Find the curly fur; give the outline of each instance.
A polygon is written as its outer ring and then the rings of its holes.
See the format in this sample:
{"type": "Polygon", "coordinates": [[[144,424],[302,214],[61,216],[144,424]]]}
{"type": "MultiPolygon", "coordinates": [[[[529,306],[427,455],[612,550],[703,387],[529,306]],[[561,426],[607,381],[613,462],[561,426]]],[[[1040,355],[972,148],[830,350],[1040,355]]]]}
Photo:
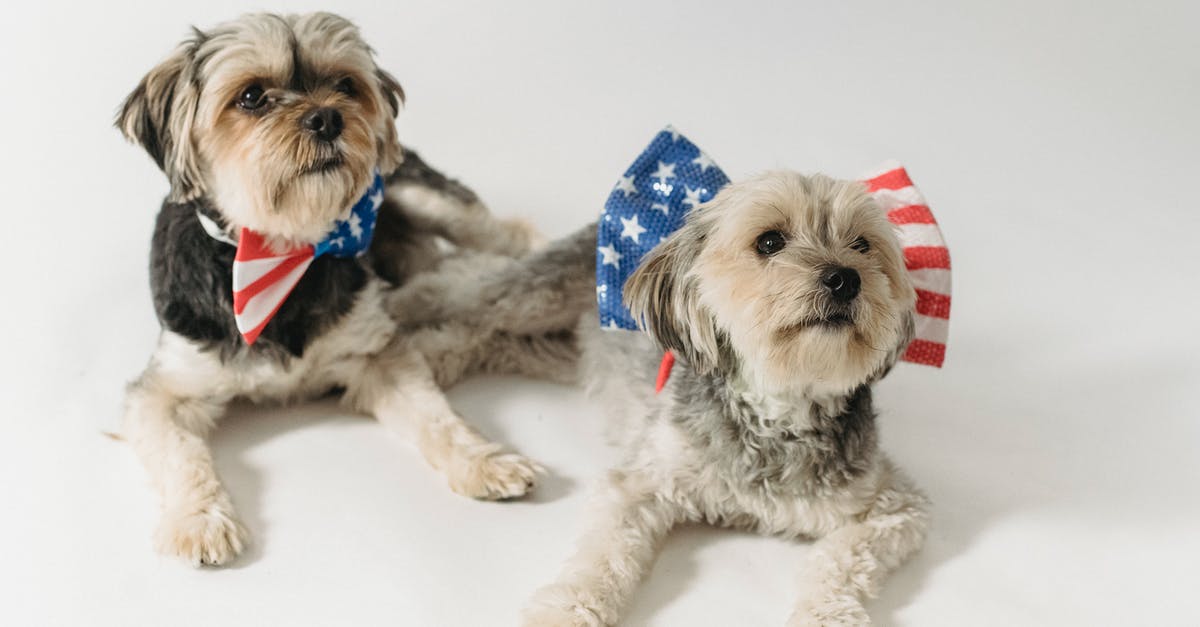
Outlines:
{"type": "Polygon", "coordinates": [[[403,95],[397,82],[377,66],[354,26],[338,16],[322,13],[300,16],[252,15],[191,35],[128,96],[116,125],[149,153],[171,182],[171,191],[158,216],[151,249],[151,285],[162,334],[145,370],[128,388],[122,432],[140,458],[162,499],[163,516],[155,537],[159,550],[197,564],[226,564],[247,546],[247,534],[218,478],[205,440],[232,399],[285,403],[340,391],[348,407],[370,414],[409,439],[459,494],[495,500],[521,496],[532,487],[540,466],[485,439],[450,408],[442,389],[476,371],[516,372],[556,378],[573,371],[574,347],[567,325],[532,337],[498,326],[463,321],[399,327],[383,306],[387,292],[450,259],[454,268],[425,283],[432,294],[456,282],[465,283],[504,256],[524,254],[534,236],[525,224],[497,221],[470,190],[426,165],[414,152],[401,153],[393,122],[403,95]],[[232,311],[231,246],[204,233],[196,213],[203,213],[232,236],[245,226],[261,232],[271,241],[289,246],[319,239],[340,212],[362,194],[376,167],[389,181],[372,246],[362,258],[319,257],[311,266],[254,345],[247,346],[237,332],[232,311]],[[333,139],[318,139],[300,121],[317,108],[337,109],[345,129],[333,139]],[[262,86],[269,101],[251,112],[237,101],[248,86],[262,86]],[[312,170],[317,159],[332,166],[312,170]]]}
{"type": "Polygon", "coordinates": [[[519,324],[527,330],[559,324],[564,316],[582,314],[577,329],[582,351],[582,381],[610,410],[611,434],[625,461],[605,477],[586,533],[557,581],[537,592],[523,614],[523,625],[612,625],[653,560],[659,544],[676,524],[698,521],[817,541],[805,567],[790,625],[861,625],[869,622],[862,600],[875,594],[884,577],[921,546],[928,522],[927,500],[879,449],[870,384],[885,374],[911,339],[914,296],[894,232],[860,184],[786,172],[774,172],[729,186],[689,215],[684,226],[652,251],[625,285],[624,298],[647,332],[600,330],[594,304],[595,229],[593,225],[529,258],[510,261],[471,295],[454,290],[438,300],[400,290],[390,305],[408,295],[428,317],[473,319],[489,311],[495,324],[519,324]],[[838,302],[820,280],[830,268],[853,268],[861,278],[861,291],[849,302],[838,302]],[[664,391],[654,394],[655,375],[664,350],[674,351],[679,360],[664,391]],[[767,256],[755,250],[757,236],[777,230],[787,239],[782,251],[767,256]],[[525,321],[506,318],[519,311],[525,321]]]}

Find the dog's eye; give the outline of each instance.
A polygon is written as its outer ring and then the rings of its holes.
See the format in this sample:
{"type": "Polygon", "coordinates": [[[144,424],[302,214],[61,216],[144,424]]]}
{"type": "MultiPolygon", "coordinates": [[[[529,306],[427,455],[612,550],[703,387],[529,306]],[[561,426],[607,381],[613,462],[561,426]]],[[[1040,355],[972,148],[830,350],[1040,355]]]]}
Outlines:
{"type": "Polygon", "coordinates": [[[256,110],[263,106],[266,101],[265,92],[262,87],[256,84],[246,88],[240,95],[236,105],[245,110],[256,110]]]}
{"type": "Polygon", "coordinates": [[[860,236],[851,243],[850,248],[864,254],[870,251],[870,244],[868,240],[860,236]]]}
{"type": "Polygon", "coordinates": [[[760,255],[767,256],[774,255],[783,249],[786,245],[786,238],[780,231],[774,230],[763,232],[757,237],[755,245],[756,249],[760,255]]]}
{"type": "Polygon", "coordinates": [[[356,93],[354,81],[350,78],[344,78],[335,85],[335,91],[352,97],[356,93]]]}

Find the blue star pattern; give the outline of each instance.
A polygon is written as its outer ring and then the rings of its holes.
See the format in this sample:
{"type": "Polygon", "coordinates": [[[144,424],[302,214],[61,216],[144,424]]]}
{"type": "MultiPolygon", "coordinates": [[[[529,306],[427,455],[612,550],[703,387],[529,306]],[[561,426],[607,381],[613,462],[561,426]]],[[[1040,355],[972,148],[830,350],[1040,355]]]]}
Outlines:
{"type": "Polygon", "coordinates": [[[622,288],[645,254],[683,224],[685,215],[696,206],[711,199],[729,180],[716,164],[689,140],[669,125],[656,135],[649,145],[625,172],[611,192],[599,221],[596,268],[598,307],[601,327],[612,329],[638,329],[637,325],[622,301],[622,288]]]}
{"type": "Polygon", "coordinates": [[[352,257],[362,255],[371,243],[378,210],[382,203],[384,195],[384,183],[380,173],[376,171],[370,187],[351,209],[347,218],[337,221],[327,236],[314,246],[314,257],[319,257],[325,253],[338,257],[352,257]]]}

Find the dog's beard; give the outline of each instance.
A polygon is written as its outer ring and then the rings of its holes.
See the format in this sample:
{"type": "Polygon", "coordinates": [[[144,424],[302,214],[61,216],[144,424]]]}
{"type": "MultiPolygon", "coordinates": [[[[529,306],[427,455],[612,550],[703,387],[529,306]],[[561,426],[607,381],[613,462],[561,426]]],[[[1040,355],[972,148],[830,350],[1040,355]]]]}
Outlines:
{"type": "MultiPolygon", "coordinates": [[[[696,270],[702,286],[701,299],[726,334],[741,363],[741,371],[765,390],[780,391],[805,387],[821,392],[843,393],[872,378],[892,355],[905,330],[905,312],[911,305],[910,287],[897,285],[887,272],[864,265],[860,266],[861,285],[856,298],[849,302],[837,302],[820,284],[824,265],[788,262],[765,274],[760,263],[740,261],[737,254],[704,255],[696,270]]],[[[898,276],[904,269],[892,269],[891,276],[898,276]]]]}
{"type": "Polygon", "coordinates": [[[768,389],[779,390],[793,388],[799,384],[831,392],[845,392],[866,381],[881,368],[900,338],[903,322],[900,313],[888,302],[870,302],[865,295],[850,307],[794,307],[789,311],[769,312],[770,305],[764,307],[754,316],[761,322],[748,329],[732,331],[731,336],[754,376],[768,389]],[[773,324],[774,319],[780,320],[783,324],[773,324]]]}
{"type": "Polygon", "coordinates": [[[220,211],[233,223],[262,233],[273,239],[296,243],[312,243],[320,240],[332,225],[364,192],[372,178],[377,160],[376,139],[365,119],[344,113],[345,125],[340,136],[332,142],[318,142],[301,129],[299,118],[303,110],[274,113],[270,119],[257,120],[243,115],[224,118],[203,143],[210,165],[209,187],[220,211]]]}

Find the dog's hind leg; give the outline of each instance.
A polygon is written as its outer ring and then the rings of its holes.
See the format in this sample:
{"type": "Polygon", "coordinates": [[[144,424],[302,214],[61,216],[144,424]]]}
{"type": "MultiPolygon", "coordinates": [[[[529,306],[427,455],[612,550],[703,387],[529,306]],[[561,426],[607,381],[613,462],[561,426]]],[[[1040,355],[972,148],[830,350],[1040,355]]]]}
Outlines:
{"type": "Polygon", "coordinates": [[[490,257],[466,257],[448,261],[438,270],[416,276],[406,285],[391,292],[387,298],[386,308],[402,328],[415,328],[423,325],[459,322],[475,326],[482,332],[496,331],[518,335],[535,335],[573,329],[584,310],[595,307],[595,290],[596,224],[591,224],[564,238],[554,241],[545,248],[518,260],[490,257]]]}
{"type": "Polygon", "coordinates": [[[497,333],[484,342],[479,352],[476,367],[478,372],[493,374],[517,374],[543,380],[566,384],[578,384],[578,372],[579,350],[574,333],[569,330],[539,335],[515,335],[504,333],[497,333]]]}
{"type": "Polygon", "coordinates": [[[459,247],[509,256],[519,256],[525,254],[541,240],[539,233],[530,223],[522,220],[497,218],[471,189],[426,164],[415,151],[406,150],[404,160],[387,181],[387,193],[414,228],[432,233],[442,237],[459,247]]]}
{"type": "Polygon", "coordinates": [[[246,531],[237,519],[230,499],[219,480],[205,439],[222,413],[228,399],[194,394],[161,369],[155,359],[137,381],[130,384],[126,394],[122,433],[140,459],[161,497],[163,516],[155,535],[156,548],[163,553],[185,559],[195,565],[218,565],[228,562],[242,551],[246,543],[246,531]]]}
{"type": "Polygon", "coordinates": [[[358,410],[372,414],[387,428],[414,444],[433,467],[444,473],[452,490],[460,494],[481,499],[505,499],[523,496],[532,488],[542,469],[538,464],[516,453],[504,452],[501,445],[489,441],[467,424],[451,407],[425,357],[399,339],[378,355],[374,356],[358,375],[345,382],[346,390],[345,400],[358,410]]]}
{"type": "Polygon", "coordinates": [[[521,625],[527,627],[615,625],[624,606],[657,555],[659,546],[672,527],[682,520],[682,510],[654,492],[651,482],[633,473],[614,471],[607,477],[600,506],[591,516],[593,523],[580,541],[575,555],[567,562],[558,581],[537,591],[522,615],[521,625]]]}
{"type": "Polygon", "coordinates": [[[879,490],[870,509],[861,517],[825,535],[814,544],[801,577],[802,596],[788,623],[789,627],[870,625],[869,618],[862,604],[864,599],[874,597],[886,576],[923,545],[929,521],[928,500],[888,461],[884,459],[879,490]]]}

